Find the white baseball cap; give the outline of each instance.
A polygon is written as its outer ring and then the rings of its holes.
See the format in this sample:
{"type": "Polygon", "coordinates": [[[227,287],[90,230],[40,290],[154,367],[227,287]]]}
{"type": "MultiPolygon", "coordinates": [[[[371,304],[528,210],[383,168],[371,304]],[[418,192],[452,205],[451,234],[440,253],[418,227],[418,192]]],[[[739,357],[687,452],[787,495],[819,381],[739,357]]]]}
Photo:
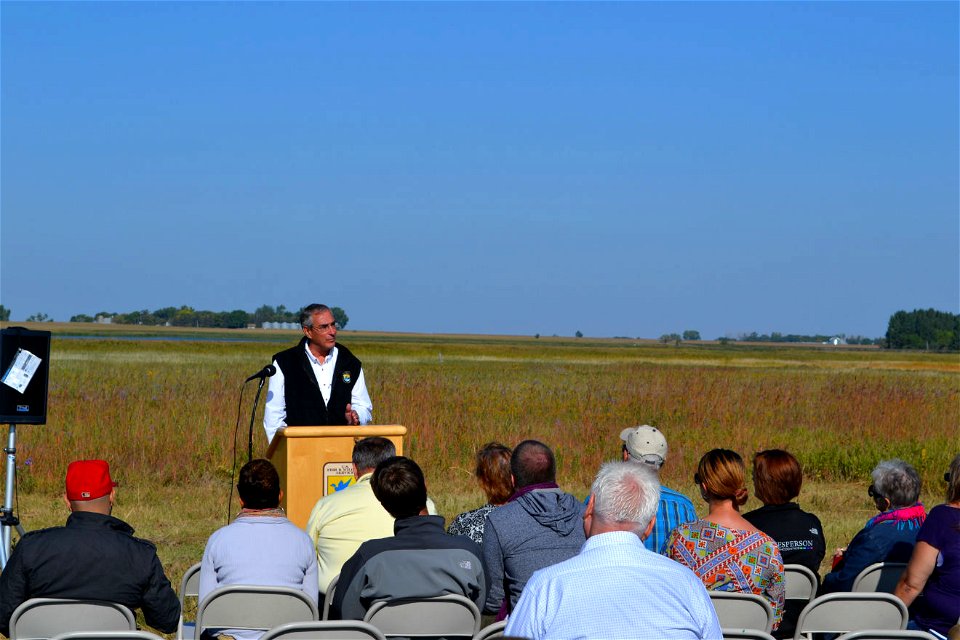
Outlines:
{"type": "Polygon", "coordinates": [[[645,462],[659,468],[666,459],[668,448],[666,439],[660,430],[650,425],[643,425],[624,429],[619,436],[624,442],[630,457],[645,462]]]}

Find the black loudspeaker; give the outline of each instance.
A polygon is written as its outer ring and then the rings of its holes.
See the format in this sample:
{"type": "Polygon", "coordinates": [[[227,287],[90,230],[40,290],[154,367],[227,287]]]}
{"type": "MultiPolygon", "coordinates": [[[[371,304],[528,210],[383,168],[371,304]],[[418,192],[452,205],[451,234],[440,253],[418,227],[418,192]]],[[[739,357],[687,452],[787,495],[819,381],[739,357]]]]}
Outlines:
{"type": "Polygon", "coordinates": [[[51,332],[30,330],[21,327],[11,327],[0,331],[0,423],[17,424],[46,424],[51,332]],[[23,384],[30,370],[36,367],[25,386],[23,384]]]}

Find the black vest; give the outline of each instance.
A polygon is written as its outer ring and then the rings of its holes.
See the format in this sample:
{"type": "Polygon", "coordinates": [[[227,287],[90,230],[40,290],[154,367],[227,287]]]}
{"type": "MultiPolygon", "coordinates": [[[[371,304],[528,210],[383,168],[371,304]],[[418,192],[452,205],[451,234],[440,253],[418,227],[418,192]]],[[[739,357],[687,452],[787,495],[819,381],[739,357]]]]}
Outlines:
{"type": "Polygon", "coordinates": [[[291,426],[323,426],[346,425],[346,405],[352,402],[352,390],[361,372],[361,362],[344,346],[337,344],[337,358],[334,369],[329,403],[325,404],[315,375],[305,350],[306,336],[295,346],[273,356],[284,376],[285,384],[286,425],[291,426]]]}

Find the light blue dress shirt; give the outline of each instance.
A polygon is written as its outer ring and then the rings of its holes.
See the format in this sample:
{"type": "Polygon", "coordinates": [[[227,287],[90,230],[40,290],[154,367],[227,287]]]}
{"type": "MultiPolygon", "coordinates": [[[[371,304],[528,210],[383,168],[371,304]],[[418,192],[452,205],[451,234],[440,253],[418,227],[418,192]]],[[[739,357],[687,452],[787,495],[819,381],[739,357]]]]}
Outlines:
{"type": "Polygon", "coordinates": [[[674,639],[722,639],[720,626],[706,589],[694,573],[675,561],[647,550],[639,537],[632,533],[617,531],[589,537],[578,556],[536,572],[526,585],[514,611],[509,617],[505,634],[539,640],[674,639]]]}

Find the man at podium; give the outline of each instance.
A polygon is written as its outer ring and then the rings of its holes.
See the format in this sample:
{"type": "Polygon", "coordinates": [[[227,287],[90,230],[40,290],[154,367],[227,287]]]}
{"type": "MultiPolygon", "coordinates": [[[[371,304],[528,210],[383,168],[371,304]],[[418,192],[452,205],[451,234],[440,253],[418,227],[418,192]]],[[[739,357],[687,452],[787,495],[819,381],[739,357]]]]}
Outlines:
{"type": "Polygon", "coordinates": [[[264,426],[269,444],[278,430],[290,426],[367,425],[372,421],[372,405],[366,386],[360,360],[345,347],[336,343],[337,328],[331,309],[323,304],[310,304],[300,311],[299,319],[304,335],[298,345],[274,355],[273,363],[277,370],[270,380],[264,415],[264,426]]]}

